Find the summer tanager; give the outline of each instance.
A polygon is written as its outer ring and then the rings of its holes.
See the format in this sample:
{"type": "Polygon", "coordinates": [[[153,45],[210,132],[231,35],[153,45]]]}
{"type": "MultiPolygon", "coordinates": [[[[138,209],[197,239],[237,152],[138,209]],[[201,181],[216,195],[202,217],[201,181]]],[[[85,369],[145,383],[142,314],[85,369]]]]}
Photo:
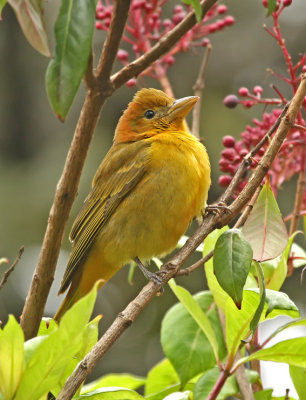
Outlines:
{"type": "Polygon", "coordinates": [[[69,261],[60,287],[59,294],[64,292],[69,288],[68,294],[54,317],[58,321],[69,308],[89,291],[97,280],[102,280],[101,286],[107,281],[124,265],[135,259],[139,264],[156,256],[163,256],[173,250],[195,216],[199,216],[206,204],[208,190],[210,185],[210,164],[205,148],[188,130],[185,118],[199,98],[192,96],[175,100],[157,89],[142,89],[136,94],[120,119],[115,132],[113,145],[98,169],[93,180],[92,189],[85,201],[73,225],[70,236],[73,246],[69,261]]]}

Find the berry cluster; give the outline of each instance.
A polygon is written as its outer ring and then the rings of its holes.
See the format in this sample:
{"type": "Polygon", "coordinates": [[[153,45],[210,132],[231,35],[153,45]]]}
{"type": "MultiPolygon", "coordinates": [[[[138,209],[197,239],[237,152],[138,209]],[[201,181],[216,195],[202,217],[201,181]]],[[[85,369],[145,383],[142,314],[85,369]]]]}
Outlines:
{"type": "MultiPolygon", "coordinates": [[[[163,6],[167,0],[132,0],[130,11],[123,38],[130,46],[135,58],[139,57],[147,52],[166,34],[184,19],[190,7],[185,8],[181,5],[174,6],[171,17],[166,19],[162,17],[163,6]]],[[[229,15],[225,15],[228,8],[224,5],[214,5],[208,12],[203,20],[184,35],[170,51],[141,74],[148,75],[156,79],[161,79],[161,77],[166,75],[167,68],[174,64],[175,60],[174,56],[178,53],[188,51],[191,47],[202,46],[206,47],[209,43],[208,35],[232,25],[235,19],[229,15]]],[[[108,31],[110,23],[113,7],[113,2],[110,0],[98,0],[96,11],[96,28],[100,30],[108,31]]],[[[117,55],[118,60],[124,65],[128,64],[131,52],[126,50],[120,49],[117,55]]],[[[132,79],[126,83],[129,87],[136,85],[136,79],[132,79]]]]}
{"type": "MultiPolygon", "coordinates": [[[[277,98],[262,98],[263,90],[262,86],[255,86],[252,91],[245,87],[240,87],[238,91],[238,96],[231,94],[225,97],[224,103],[228,108],[233,108],[240,104],[247,108],[249,108],[257,104],[262,104],[273,107],[272,111],[264,113],[261,120],[253,119],[253,124],[247,126],[245,130],[241,133],[241,139],[237,141],[231,136],[225,136],[223,139],[223,144],[225,148],[221,153],[221,157],[219,165],[221,171],[228,174],[220,176],[219,180],[219,184],[224,187],[228,186],[231,180],[242,160],[249,152],[262,138],[266,133],[275,123],[281,112],[279,105],[284,104],[288,101],[275,86],[272,86],[278,96],[277,98]]],[[[296,126],[292,128],[273,163],[269,171],[271,185],[275,193],[284,181],[291,179],[293,175],[297,174],[306,169],[306,137],[305,122],[300,111],[297,117],[296,126]]],[[[276,77],[287,83],[294,95],[298,87],[299,77],[301,72],[306,72],[306,55],[300,55],[296,64],[292,64],[292,59],[287,49],[278,24],[278,19],[283,10],[291,4],[292,0],[278,0],[275,9],[272,14],[273,21],[273,25],[271,29],[264,27],[267,32],[276,40],[282,51],[290,77],[281,76],[280,74],[273,72],[276,77]]],[[[250,168],[254,168],[261,159],[269,143],[266,143],[258,152],[252,161],[250,168]]],[[[248,180],[245,179],[240,185],[235,195],[241,191],[248,180]]],[[[306,209],[306,191],[303,196],[305,201],[302,207],[301,212],[306,209]]],[[[267,7],[267,0],[262,0],[264,7],[267,7]]],[[[304,100],[304,108],[306,111],[306,97],[304,100]]]]}

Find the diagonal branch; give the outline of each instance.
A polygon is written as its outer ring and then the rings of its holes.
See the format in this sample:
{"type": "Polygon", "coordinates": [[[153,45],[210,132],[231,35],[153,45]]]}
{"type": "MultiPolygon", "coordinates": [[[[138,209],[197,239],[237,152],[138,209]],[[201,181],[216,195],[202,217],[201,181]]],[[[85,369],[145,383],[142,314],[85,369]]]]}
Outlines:
{"type": "MultiPolygon", "coordinates": [[[[249,181],[243,190],[233,203],[229,207],[231,212],[227,216],[221,215],[209,215],[205,217],[202,224],[177,253],[166,263],[162,267],[161,272],[162,286],[166,284],[177,272],[182,265],[198,246],[213,229],[224,226],[229,222],[234,219],[255,193],[257,188],[261,183],[267,171],[272,163],[295,120],[297,114],[303,103],[304,98],[306,94],[306,74],[304,74],[300,85],[268,148],[249,181]]],[[[160,289],[160,285],[149,282],[140,292],[134,300],[119,314],[110,327],[91,350],[78,365],[66,382],[62,390],[56,400],[69,400],[89,374],[97,363],[120,336],[132,323],[147,305],[156,295],[160,289]]]]}

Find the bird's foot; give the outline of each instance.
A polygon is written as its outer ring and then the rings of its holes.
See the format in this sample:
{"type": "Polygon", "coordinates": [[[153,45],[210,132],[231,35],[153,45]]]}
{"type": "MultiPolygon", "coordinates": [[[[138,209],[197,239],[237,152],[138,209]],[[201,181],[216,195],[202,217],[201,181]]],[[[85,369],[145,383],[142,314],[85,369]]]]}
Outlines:
{"type": "Polygon", "coordinates": [[[207,214],[211,213],[215,215],[220,215],[228,213],[231,213],[231,211],[226,204],[227,203],[221,202],[217,203],[219,204],[208,205],[206,206],[204,215],[203,216],[204,218],[205,214],[207,214]]]}
{"type": "MultiPolygon", "coordinates": [[[[134,260],[146,278],[151,281],[155,283],[156,285],[161,286],[163,283],[162,278],[159,274],[160,270],[155,273],[148,270],[143,264],[137,256],[134,260]]],[[[160,292],[163,293],[163,287],[161,287],[160,292]]]]}

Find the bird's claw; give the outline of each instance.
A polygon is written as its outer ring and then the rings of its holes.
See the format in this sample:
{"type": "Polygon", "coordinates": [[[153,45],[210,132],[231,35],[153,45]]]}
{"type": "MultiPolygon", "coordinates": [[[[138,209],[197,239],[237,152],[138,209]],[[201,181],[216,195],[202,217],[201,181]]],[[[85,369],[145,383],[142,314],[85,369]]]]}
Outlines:
{"type": "Polygon", "coordinates": [[[219,204],[208,205],[206,206],[204,216],[207,214],[211,213],[215,215],[220,215],[228,213],[231,213],[231,211],[226,204],[227,203],[221,202],[217,203],[219,204]]]}
{"type": "Polygon", "coordinates": [[[161,271],[153,272],[149,271],[143,264],[137,256],[134,260],[143,273],[146,278],[154,283],[159,286],[161,286],[161,287],[158,292],[158,296],[159,295],[163,294],[164,289],[162,285],[163,285],[163,283],[161,271]]]}

